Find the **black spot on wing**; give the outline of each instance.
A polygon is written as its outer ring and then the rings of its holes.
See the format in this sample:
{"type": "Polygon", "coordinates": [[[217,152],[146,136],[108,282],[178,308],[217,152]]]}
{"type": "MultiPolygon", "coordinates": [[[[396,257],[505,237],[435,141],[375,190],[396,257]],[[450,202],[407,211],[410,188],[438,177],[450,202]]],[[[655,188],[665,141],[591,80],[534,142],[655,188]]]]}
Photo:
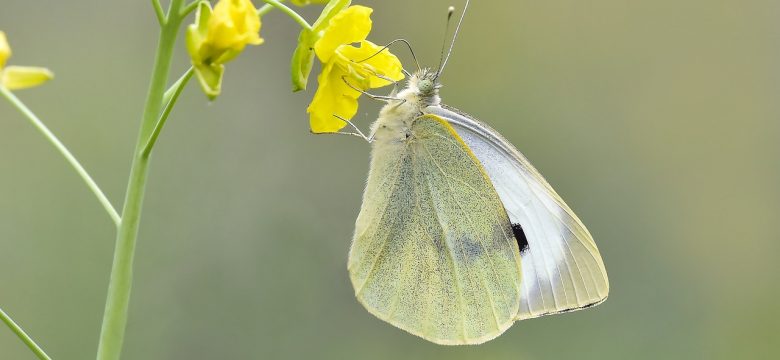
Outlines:
{"type": "Polygon", "coordinates": [[[521,253],[522,253],[528,250],[529,246],[527,239],[521,225],[519,224],[512,224],[512,230],[515,238],[517,242],[521,253]]]}
{"type": "Polygon", "coordinates": [[[482,245],[479,241],[466,236],[464,236],[459,241],[463,255],[468,260],[472,260],[480,258],[484,255],[485,252],[482,245]]]}

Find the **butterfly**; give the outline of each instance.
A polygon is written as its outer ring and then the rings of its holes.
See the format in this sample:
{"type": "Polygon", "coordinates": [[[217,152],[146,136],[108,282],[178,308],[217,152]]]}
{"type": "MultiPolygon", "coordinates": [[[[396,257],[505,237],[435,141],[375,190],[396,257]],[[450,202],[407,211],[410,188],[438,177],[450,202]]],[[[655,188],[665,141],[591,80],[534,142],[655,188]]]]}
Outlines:
{"type": "Polygon", "coordinates": [[[609,285],[603,261],[591,235],[583,224],[543,177],[515,147],[495,130],[471,116],[441,103],[439,77],[446,63],[444,59],[438,70],[421,69],[410,76],[405,89],[391,94],[372,127],[369,139],[372,148],[369,173],[349,255],[348,268],[357,299],[373,315],[401,329],[435,343],[444,345],[479,344],[499,336],[516,321],[586,308],[601,303],[608,297],[609,285]]]}

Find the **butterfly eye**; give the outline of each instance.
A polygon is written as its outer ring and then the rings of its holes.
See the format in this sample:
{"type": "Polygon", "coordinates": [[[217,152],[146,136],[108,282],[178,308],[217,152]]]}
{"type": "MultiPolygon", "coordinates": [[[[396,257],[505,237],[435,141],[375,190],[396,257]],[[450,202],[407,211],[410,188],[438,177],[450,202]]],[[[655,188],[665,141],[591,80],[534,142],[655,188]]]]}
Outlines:
{"type": "Polygon", "coordinates": [[[423,79],[418,83],[418,87],[421,93],[426,94],[431,92],[434,90],[434,86],[433,82],[429,79],[423,79]]]}

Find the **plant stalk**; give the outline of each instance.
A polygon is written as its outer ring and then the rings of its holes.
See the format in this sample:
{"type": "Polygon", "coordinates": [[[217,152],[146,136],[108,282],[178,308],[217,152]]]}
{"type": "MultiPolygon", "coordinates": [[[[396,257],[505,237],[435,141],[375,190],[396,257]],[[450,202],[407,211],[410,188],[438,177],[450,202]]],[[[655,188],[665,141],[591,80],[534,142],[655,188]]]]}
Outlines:
{"type": "Polygon", "coordinates": [[[147,97],[141,126],[135,148],[120,226],[117,235],[105,309],[97,354],[97,360],[119,360],[126,328],[133,273],[133,262],[147,178],[150,156],[143,151],[158,119],[162,109],[162,102],[169,75],[174,46],[182,19],[179,14],[182,0],[172,0],[166,23],[161,28],[151,82],[147,97]]]}

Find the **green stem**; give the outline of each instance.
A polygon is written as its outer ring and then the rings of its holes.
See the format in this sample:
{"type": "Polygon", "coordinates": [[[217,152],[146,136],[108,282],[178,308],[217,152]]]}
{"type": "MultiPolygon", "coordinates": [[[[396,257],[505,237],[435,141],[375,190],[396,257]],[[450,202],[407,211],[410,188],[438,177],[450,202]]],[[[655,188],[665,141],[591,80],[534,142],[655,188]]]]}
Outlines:
{"type": "Polygon", "coordinates": [[[272,5],[268,4],[266,4],[259,8],[257,12],[260,17],[264,16],[272,10],[275,8],[272,5]]]}
{"type": "Polygon", "coordinates": [[[120,358],[128,316],[128,310],[133,272],[133,262],[149,165],[149,156],[143,154],[143,149],[152,132],[161,112],[163,98],[170,69],[174,46],[182,19],[180,15],[183,0],[172,0],[167,22],[161,29],[152,77],[147,97],[140,130],[137,140],[124,204],[122,221],[118,229],[103,321],[97,355],[97,360],[116,360],[120,358]]]}
{"type": "Polygon", "coordinates": [[[24,330],[17,324],[0,308],[0,318],[25,344],[39,359],[44,360],[52,360],[34,341],[30,336],[26,334],[24,330]]]}
{"type": "Polygon", "coordinates": [[[181,12],[180,13],[180,17],[183,18],[187,16],[199,6],[201,2],[205,2],[202,0],[196,0],[182,8],[181,12]]]}
{"type": "MultiPolygon", "coordinates": [[[[172,87],[173,92],[171,94],[159,119],[156,124],[154,129],[142,151],[143,156],[148,157],[150,154],[173,108],[177,101],[179,96],[194,73],[194,69],[191,67],[172,87]]],[[[169,95],[167,91],[165,95],[169,95]]],[[[168,96],[164,96],[165,100],[168,96]]]]}
{"type": "Polygon", "coordinates": [[[93,193],[109,215],[117,227],[121,221],[120,216],[97,184],[76,158],[67,148],[48,128],[30,109],[7,88],[0,86],[0,92],[17,110],[21,112],[40,133],[59,151],[66,160],[74,169],[93,193]]]}
{"type": "Polygon", "coordinates": [[[283,4],[277,0],[263,0],[268,4],[280,10],[291,18],[299,24],[303,28],[307,30],[311,30],[312,28],[310,24],[302,17],[296,12],[292,9],[283,4]]]}
{"type": "Polygon", "coordinates": [[[159,0],[151,0],[152,5],[156,15],[158,22],[160,26],[163,26],[167,20],[163,9],[161,5],[159,0]]]}

